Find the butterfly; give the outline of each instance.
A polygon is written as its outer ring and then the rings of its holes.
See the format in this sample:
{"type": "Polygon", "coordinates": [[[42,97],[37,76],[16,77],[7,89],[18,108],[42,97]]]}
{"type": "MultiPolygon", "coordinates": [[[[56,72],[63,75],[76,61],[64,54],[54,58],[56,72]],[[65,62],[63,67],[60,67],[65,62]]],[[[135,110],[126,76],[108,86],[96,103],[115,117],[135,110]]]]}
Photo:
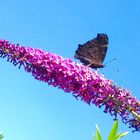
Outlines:
{"type": "Polygon", "coordinates": [[[90,66],[90,67],[95,69],[99,68],[103,68],[104,67],[103,62],[105,58],[107,52],[108,44],[108,36],[105,34],[97,34],[97,37],[89,41],[88,41],[82,45],[80,44],[79,43],[78,48],[75,52],[75,54],[74,58],[78,59],[85,65],[90,66]]]}

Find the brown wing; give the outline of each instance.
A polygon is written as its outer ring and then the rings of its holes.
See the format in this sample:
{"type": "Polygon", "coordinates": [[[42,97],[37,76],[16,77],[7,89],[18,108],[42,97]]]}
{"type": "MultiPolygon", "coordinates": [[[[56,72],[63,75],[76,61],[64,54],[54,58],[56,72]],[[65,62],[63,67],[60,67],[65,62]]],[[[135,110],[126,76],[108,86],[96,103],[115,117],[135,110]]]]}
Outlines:
{"type": "Polygon", "coordinates": [[[75,58],[80,60],[80,61],[85,64],[83,65],[88,65],[93,68],[100,68],[105,66],[102,64],[106,55],[108,42],[108,38],[106,34],[98,34],[96,38],[95,38],[90,41],[89,41],[82,45],[78,45],[78,49],[75,52],[75,58]]]}
{"type": "Polygon", "coordinates": [[[97,45],[98,43],[97,47],[99,48],[99,53],[100,61],[103,62],[105,58],[107,52],[108,44],[108,36],[105,34],[98,34],[97,37],[98,42],[97,45]]]}
{"type": "Polygon", "coordinates": [[[94,62],[95,60],[95,63],[98,58],[99,60],[99,55],[98,54],[99,50],[96,46],[94,42],[90,41],[88,42],[83,45],[78,45],[78,48],[75,53],[75,58],[80,60],[80,61],[86,65],[87,65],[94,62]]]}

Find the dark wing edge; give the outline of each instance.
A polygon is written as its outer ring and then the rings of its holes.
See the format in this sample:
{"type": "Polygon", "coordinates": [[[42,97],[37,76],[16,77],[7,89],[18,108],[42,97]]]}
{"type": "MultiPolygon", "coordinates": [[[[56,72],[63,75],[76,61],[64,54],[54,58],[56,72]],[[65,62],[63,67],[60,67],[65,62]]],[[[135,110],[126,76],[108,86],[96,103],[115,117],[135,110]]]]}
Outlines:
{"type": "Polygon", "coordinates": [[[102,64],[104,60],[107,53],[108,45],[108,36],[105,34],[98,34],[97,37],[98,42],[97,40],[98,44],[97,46],[99,47],[99,58],[102,64]]]}

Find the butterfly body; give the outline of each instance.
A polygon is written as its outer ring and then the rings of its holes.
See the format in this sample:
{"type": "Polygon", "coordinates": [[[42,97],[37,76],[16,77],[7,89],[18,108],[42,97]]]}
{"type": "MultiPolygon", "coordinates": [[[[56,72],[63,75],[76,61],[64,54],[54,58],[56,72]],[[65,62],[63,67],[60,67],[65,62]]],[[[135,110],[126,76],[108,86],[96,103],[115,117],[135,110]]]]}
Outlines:
{"type": "Polygon", "coordinates": [[[80,60],[84,65],[90,66],[90,67],[95,69],[99,68],[103,68],[104,67],[103,62],[105,58],[108,46],[108,36],[105,34],[97,34],[97,37],[87,42],[82,45],[80,44],[79,43],[78,48],[75,52],[75,56],[74,56],[75,58],[80,60]]]}

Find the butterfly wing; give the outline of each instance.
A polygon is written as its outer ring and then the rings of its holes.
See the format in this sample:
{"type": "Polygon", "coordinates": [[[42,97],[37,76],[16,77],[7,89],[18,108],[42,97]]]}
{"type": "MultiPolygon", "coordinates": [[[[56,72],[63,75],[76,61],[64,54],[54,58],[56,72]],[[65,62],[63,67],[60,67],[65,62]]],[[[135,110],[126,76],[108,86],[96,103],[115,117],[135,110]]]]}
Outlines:
{"type": "Polygon", "coordinates": [[[90,42],[88,42],[83,45],[79,45],[77,51],[76,49],[75,56],[73,56],[77,59],[78,59],[83,63],[86,65],[90,65],[89,64],[94,62],[95,60],[95,63],[98,58],[99,60],[99,55],[97,55],[99,50],[97,47],[96,48],[94,42],[88,41],[90,42]]]}
{"type": "Polygon", "coordinates": [[[97,37],[98,42],[97,40],[98,44],[97,42],[97,47],[99,50],[99,62],[100,60],[102,64],[104,60],[107,52],[108,44],[108,36],[105,34],[98,34],[97,37]]]}
{"type": "Polygon", "coordinates": [[[78,49],[75,52],[75,56],[74,56],[75,58],[80,60],[84,65],[90,65],[90,67],[95,68],[100,68],[104,66],[103,64],[102,64],[106,55],[108,42],[108,38],[106,34],[98,34],[97,37],[89,41],[82,45],[78,45],[78,49]]]}

